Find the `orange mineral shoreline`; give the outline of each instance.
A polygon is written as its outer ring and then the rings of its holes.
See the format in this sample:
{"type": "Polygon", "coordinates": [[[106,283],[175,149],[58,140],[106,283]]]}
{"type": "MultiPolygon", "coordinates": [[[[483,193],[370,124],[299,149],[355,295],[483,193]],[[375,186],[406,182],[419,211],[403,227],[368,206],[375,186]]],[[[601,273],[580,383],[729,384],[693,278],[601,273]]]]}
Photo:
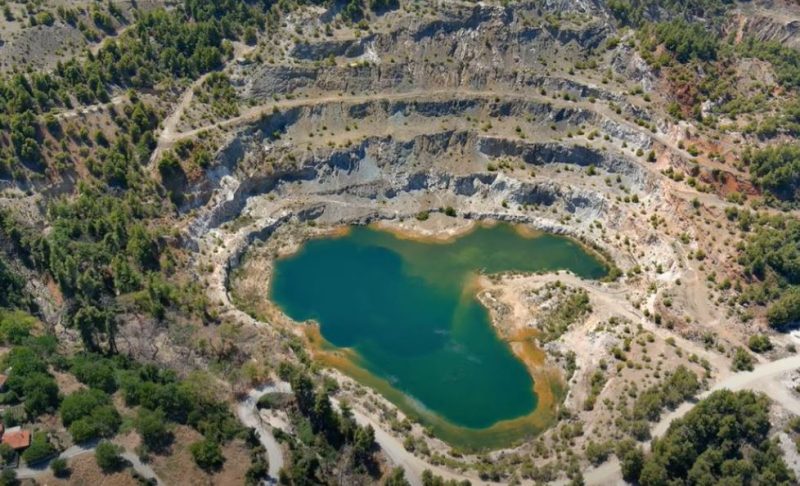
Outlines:
{"type": "MultiPolygon", "coordinates": [[[[559,406],[565,397],[565,387],[560,369],[546,364],[546,355],[536,344],[537,331],[533,329],[520,329],[507,336],[500,336],[511,348],[513,352],[526,366],[533,379],[533,391],[537,399],[536,408],[526,415],[512,419],[500,421],[485,429],[475,429],[460,426],[423,407],[413,399],[394,387],[387,381],[367,371],[359,362],[359,356],[354,350],[337,348],[323,338],[317,324],[305,326],[304,331],[314,358],[323,364],[338,370],[364,385],[374,389],[396,406],[405,414],[417,420],[432,431],[438,437],[448,443],[464,450],[481,450],[512,446],[521,440],[535,436],[555,423],[559,406]]],[[[493,327],[498,331],[492,316],[493,327]]]]}

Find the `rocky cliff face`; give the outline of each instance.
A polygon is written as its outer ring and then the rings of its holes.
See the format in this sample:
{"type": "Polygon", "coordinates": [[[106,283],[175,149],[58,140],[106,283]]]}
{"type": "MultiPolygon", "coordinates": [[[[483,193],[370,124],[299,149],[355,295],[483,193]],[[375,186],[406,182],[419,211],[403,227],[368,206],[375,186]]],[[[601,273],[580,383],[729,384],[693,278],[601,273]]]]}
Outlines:
{"type": "Polygon", "coordinates": [[[790,2],[779,0],[762,0],[740,4],[737,14],[733,15],[726,29],[738,38],[751,37],[763,41],[774,41],[791,48],[800,48],[800,17],[796,8],[792,8],[790,2]]]}
{"type": "MultiPolygon", "coordinates": [[[[350,38],[319,39],[294,43],[287,51],[286,61],[235,65],[233,74],[240,97],[256,105],[284,99],[297,105],[262,115],[259,119],[233,133],[219,153],[207,179],[190,189],[183,210],[199,210],[191,231],[196,237],[238,216],[248,205],[248,198],[302,196],[312,199],[330,197],[371,201],[402,198],[413,193],[442,194],[522,205],[558,205],[573,214],[584,209],[601,210],[604,204],[594,191],[561,185],[545,175],[520,183],[492,168],[514,165],[548,173],[560,166],[583,172],[590,167],[624,179],[637,191],[654,185],[648,172],[615,145],[602,147],[561,139],[556,142],[550,132],[583,134],[594,131],[632,151],[649,151],[655,145],[646,127],[660,122],[648,110],[628,102],[625,95],[581,78],[551,74],[549,65],[566,59],[579,62],[593,52],[604,52],[606,39],[617,34],[601,2],[518,2],[510,6],[444,3],[433,18],[402,15],[393,18],[392,26],[350,38]],[[313,135],[315,131],[346,132],[324,144],[313,135]],[[495,122],[506,127],[504,134],[488,128],[495,122]]],[[[650,74],[633,50],[621,45],[610,54],[616,72],[636,72],[645,81],[650,74]]]]}
{"type": "Polygon", "coordinates": [[[590,191],[569,187],[548,179],[521,182],[500,173],[474,168],[488,161],[512,159],[534,169],[573,166],[580,171],[592,166],[602,171],[625,178],[636,191],[654,185],[649,174],[629,158],[579,145],[529,142],[481,135],[464,131],[448,131],[401,140],[391,137],[371,137],[344,149],[318,149],[310,153],[294,154],[291,147],[274,147],[267,155],[263,151],[263,133],[260,128],[253,128],[234,138],[220,155],[214,178],[197,188],[196,201],[205,201],[192,226],[192,235],[198,236],[238,216],[249,200],[269,193],[281,197],[304,195],[310,201],[331,196],[357,200],[392,199],[417,193],[449,195],[491,201],[508,201],[520,205],[561,206],[568,212],[601,211],[605,204],[602,197],[590,191]],[[460,168],[447,171],[445,160],[454,160],[460,168]]]}
{"type": "MultiPolygon", "coordinates": [[[[243,85],[242,94],[247,99],[262,100],[304,89],[350,92],[455,88],[482,89],[492,85],[501,85],[510,89],[541,87],[556,89],[534,72],[541,73],[544,59],[561,50],[565,57],[574,57],[600,47],[613,30],[601,8],[589,2],[559,2],[547,3],[521,2],[508,7],[480,4],[471,6],[455,3],[444,3],[437,7],[436,19],[419,21],[413,18],[403,18],[388,32],[374,33],[357,38],[296,44],[290,50],[290,58],[307,64],[300,66],[276,65],[248,66],[241,69],[239,75],[247,80],[243,85]],[[546,12],[573,13],[578,22],[546,23],[537,19],[546,12]],[[325,66],[327,60],[337,58],[336,66],[325,66]],[[318,66],[306,65],[316,61],[318,66]]],[[[580,93],[591,97],[599,94],[580,93]]],[[[583,91],[587,87],[574,87],[583,91]]]]}

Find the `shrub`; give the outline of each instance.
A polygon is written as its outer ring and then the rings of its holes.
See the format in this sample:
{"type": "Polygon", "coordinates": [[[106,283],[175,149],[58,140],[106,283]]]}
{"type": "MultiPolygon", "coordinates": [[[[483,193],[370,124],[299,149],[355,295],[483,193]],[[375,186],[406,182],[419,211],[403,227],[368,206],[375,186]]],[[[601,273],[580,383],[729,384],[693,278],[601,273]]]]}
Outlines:
{"type": "Polygon", "coordinates": [[[625,480],[643,485],[666,484],[729,484],[740,483],[743,471],[747,471],[749,484],[796,484],[795,478],[782,459],[782,453],[777,445],[768,439],[770,429],[769,416],[769,400],[764,396],[749,391],[735,392],[723,390],[715,392],[700,402],[682,418],[672,422],[665,435],[653,443],[651,456],[647,457],[638,477],[631,470],[625,480]]]}
{"type": "Polygon", "coordinates": [[[631,483],[636,483],[640,475],[644,461],[644,454],[640,448],[634,448],[625,454],[621,459],[621,471],[624,480],[631,483]]]}
{"type": "Polygon", "coordinates": [[[101,441],[95,449],[95,458],[99,467],[106,473],[114,472],[120,469],[123,462],[120,455],[123,449],[119,446],[107,441],[101,441]]]}
{"type": "Polygon", "coordinates": [[[409,486],[410,483],[406,480],[405,476],[404,471],[401,467],[394,467],[391,471],[383,484],[386,486],[409,486]]]}
{"type": "Polygon", "coordinates": [[[692,59],[711,60],[716,59],[718,44],[716,37],[708,34],[705,27],[698,23],[689,23],[683,20],[675,20],[656,25],[654,33],[657,41],[663,44],[670,51],[675,54],[677,60],[682,63],[687,62],[692,59]]]}
{"type": "MultiPolygon", "coordinates": [[[[662,411],[665,407],[673,409],[681,403],[695,395],[699,389],[700,385],[696,375],[685,367],[681,365],[660,384],[648,388],[635,400],[633,407],[633,418],[640,421],[646,420],[655,421],[659,419],[662,411]]],[[[635,437],[640,438],[647,435],[642,433],[635,434],[637,422],[633,422],[631,431],[635,437]]],[[[649,433],[649,425],[645,422],[642,428],[646,427],[649,433]]]]}
{"type": "Polygon", "coordinates": [[[36,318],[22,311],[6,311],[0,310],[0,341],[7,344],[20,345],[31,335],[31,331],[36,327],[38,322],[36,318]]]}
{"type": "Polygon", "coordinates": [[[543,330],[542,335],[538,338],[543,342],[548,342],[558,338],[566,332],[570,326],[591,312],[591,304],[587,293],[581,289],[566,296],[556,307],[551,310],[540,319],[539,327],[543,330]]]}
{"type": "Polygon", "coordinates": [[[55,458],[50,464],[50,468],[56,478],[64,478],[70,475],[70,471],[66,459],[60,458],[55,458]]]}
{"type": "Polygon", "coordinates": [[[3,367],[11,369],[7,383],[8,390],[19,397],[24,397],[24,409],[29,418],[36,417],[44,413],[53,411],[59,404],[58,385],[55,380],[48,372],[48,364],[42,359],[42,355],[51,354],[55,345],[54,339],[48,337],[30,338],[30,346],[16,346],[3,357],[3,367]]]}
{"type": "Polygon", "coordinates": [[[39,11],[34,17],[36,25],[42,25],[51,26],[54,24],[55,20],[54,16],[48,11],[39,11]]]}
{"type": "Polygon", "coordinates": [[[79,443],[100,437],[104,437],[108,438],[115,435],[121,423],[121,420],[117,411],[113,406],[109,405],[99,407],[93,410],[89,416],[81,418],[73,422],[69,427],[69,431],[72,436],[74,441],[79,443]]]}
{"type": "Polygon", "coordinates": [[[164,180],[169,180],[178,177],[185,176],[181,165],[177,158],[171,152],[167,152],[161,159],[158,164],[158,168],[161,175],[164,180]]]}
{"type": "Polygon", "coordinates": [[[753,351],[759,353],[763,353],[768,351],[772,349],[773,345],[768,337],[764,335],[754,335],[749,338],[748,347],[753,351]]]}
{"type": "Polygon", "coordinates": [[[16,458],[17,454],[15,450],[11,446],[7,444],[0,444],[0,456],[3,464],[10,464],[14,462],[16,458]]]}
{"type": "Polygon", "coordinates": [[[292,395],[289,393],[273,392],[275,393],[266,393],[259,398],[257,402],[257,408],[262,409],[279,409],[288,405],[292,400],[292,395]]]}
{"type": "Polygon", "coordinates": [[[49,441],[46,433],[42,432],[37,432],[33,434],[30,446],[23,452],[22,457],[27,464],[34,464],[50,457],[56,452],[55,448],[49,441]]]}
{"type": "Polygon", "coordinates": [[[244,41],[247,45],[252,46],[257,43],[257,32],[252,26],[245,29],[244,37],[244,41]]]}
{"type": "Polygon", "coordinates": [[[218,443],[209,439],[205,439],[194,443],[190,445],[190,451],[196,464],[201,468],[207,471],[214,471],[220,469],[224,463],[224,458],[222,454],[221,449],[218,443]]]}
{"type": "Polygon", "coordinates": [[[738,346],[735,351],[734,356],[732,362],[732,368],[737,371],[749,371],[753,370],[753,359],[751,355],[744,349],[738,346]]]}
{"type": "Polygon", "coordinates": [[[650,439],[650,425],[648,421],[643,419],[641,420],[635,420],[630,422],[628,426],[629,431],[630,435],[638,441],[644,441],[650,439]]]}
{"type": "Polygon", "coordinates": [[[268,461],[264,458],[263,454],[255,454],[251,452],[251,465],[245,475],[245,485],[256,485],[263,484],[269,475],[268,471],[269,471],[268,461]]]}
{"type": "Polygon", "coordinates": [[[747,150],[743,155],[743,161],[749,165],[750,171],[757,184],[780,199],[787,200],[795,199],[800,193],[800,147],[793,144],[784,144],[753,151],[747,150]]]}
{"type": "Polygon", "coordinates": [[[97,388],[107,393],[112,393],[116,391],[117,387],[114,374],[114,367],[105,360],[95,355],[90,354],[77,356],[72,359],[70,370],[80,382],[85,384],[93,388],[97,388]]]}
{"type": "Polygon", "coordinates": [[[738,211],[729,215],[738,220],[739,227],[746,230],[752,228],[745,245],[739,256],[739,263],[743,266],[746,275],[755,277],[763,282],[752,286],[742,294],[742,301],[763,305],[777,298],[767,311],[767,317],[770,325],[774,328],[781,330],[800,319],[800,289],[791,287],[800,283],[800,221],[790,217],[758,215],[754,216],[748,211],[738,211]],[[777,281],[778,285],[767,284],[767,280],[777,281]]]}
{"type": "Polygon", "coordinates": [[[586,457],[589,462],[596,466],[605,462],[610,454],[612,448],[610,442],[597,443],[591,440],[586,447],[586,457]]]}
{"type": "Polygon", "coordinates": [[[754,57],[767,61],[771,64],[780,83],[785,86],[790,87],[796,87],[800,85],[800,54],[794,49],[783,45],[779,42],[771,41],[760,41],[751,37],[738,44],[737,49],[743,56],[750,57],[754,57]]]}
{"type": "Polygon", "coordinates": [[[172,434],[166,425],[166,417],[162,411],[152,411],[141,407],[139,411],[136,422],[136,428],[142,438],[143,442],[149,450],[158,451],[163,450],[172,441],[172,434]]]}
{"type": "Polygon", "coordinates": [[[100,437],[111,437],[115,435],[121,423],[121,419],[118,412],[112,404],[108,395],[100,390],[96,389],[89,389],[75,392],[64,399],[60,408],[60,412],[63,423],[67,426],[74,441],[79,443],[100,437]]]}
{"type": "Polygon", "coordinates": [[[767,311],[767,318],[770,326],[776,329],[781,330],[800,321],[800,288],[792,288],[784,293],[778,300],[771,304],[767,311]]]}
{"type": "Polygon", "coordinates": [[[15,470],[11,469],[4,469],[0,475],[0,486],[15,486],[19,483],[17,479],[17,475],[15,470]]]}
{"type": "Polygon", "coordinates": [[[108,395],[100,390],[91,389],[77,391],[67,396],[62,403],[59,410],[63,422],[67,427],[75,421],[79,419],[90,415],[95,408],[108,405],[111,403],[108,395]]]}
{"type": "Polygon", "coordinates": [[[69,426],[68,430],[72,438],[75,443],[82,443],[93,439],[97,436],[97,432],[93,424],[88,420],[82,418],[75,421],[69,426]]]}

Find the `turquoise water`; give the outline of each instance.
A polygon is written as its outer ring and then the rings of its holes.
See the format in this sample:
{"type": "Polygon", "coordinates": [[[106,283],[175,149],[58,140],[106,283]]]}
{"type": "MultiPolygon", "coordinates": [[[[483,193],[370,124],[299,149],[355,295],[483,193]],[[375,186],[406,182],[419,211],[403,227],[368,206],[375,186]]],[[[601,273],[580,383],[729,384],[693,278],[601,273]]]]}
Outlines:
{"type": "Polygon", "coordinates": [[[427,414],[432,413],[457,426],[473,429],[487,428],[500,421],[529,415],[538,406],[531,376],[525,366],[495,334],[487,311],[476,299],[476,289],[469,285],[477,272],[490,273],[513,270],[529,272],[568,269],[583,277],[600,278],[607,272],[603,264],[572,240],[548,234],[525,238],[511,225],[500,224],[490,227],[481,227],[450,242],[424,242],[399,238],[390,233],[366,227],[353,227],[346,236],[308,241],[297,253],[276,262],[271,287],[271,297],[288,316],[297,321],[313,319],[319,322],[322,337],[336,347],[352,349],[357,357],[355,364],[387,382],[427,414]]]}

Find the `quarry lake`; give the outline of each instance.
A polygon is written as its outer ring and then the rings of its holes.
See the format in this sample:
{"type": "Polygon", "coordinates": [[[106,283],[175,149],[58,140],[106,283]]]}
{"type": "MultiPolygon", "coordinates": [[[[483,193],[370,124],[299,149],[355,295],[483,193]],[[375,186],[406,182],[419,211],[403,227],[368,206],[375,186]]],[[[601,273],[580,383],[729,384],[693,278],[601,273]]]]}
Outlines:
{"type": "Polygon", "coordinates": [[[465,430],[488,429],[502,422],[532,415],[539,401],[530,370],[495,333],[487,310],[477,299],[476,275],[510,271],[533,272],[567,269],[584,278],[600,278],[607,273],[603,263],[574,240],[549,234],[530,234],[508,224],[478,225],[472,231],[447,241],[414,240],[369,227],[353,226],[344,235],[307,241],[296,253],[276,261],[270,286],[271,298],[286,315],[299,322],[313,319],[319,323],[321,336],[327,349],[345,351],[346,361],[337,367],[378,390],[407,413],[411,413],[431,427],[465,430]]]}

